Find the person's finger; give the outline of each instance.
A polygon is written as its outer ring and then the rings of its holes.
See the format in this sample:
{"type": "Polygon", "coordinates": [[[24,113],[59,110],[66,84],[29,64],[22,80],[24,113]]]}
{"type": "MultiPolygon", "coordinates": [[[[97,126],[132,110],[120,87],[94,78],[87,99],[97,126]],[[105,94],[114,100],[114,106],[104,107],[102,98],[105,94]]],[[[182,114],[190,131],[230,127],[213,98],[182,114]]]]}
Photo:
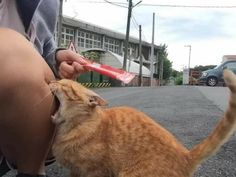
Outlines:
{"type": "Polygon", "coordinates": [[[59,67],[59,74],[61,78],[63,78],[72,79],[74,76],[76,72],[74,68],[75,67],[71,65],[64,61],[64,62],[61,63],[59,67]]]}
{"type": "Polygon", "coordinates": [[[71,63],[73,62],[77,62],[81,64],[82,65],[87,63],[83,62],[84,61],[80,59],[81,57],[80,55],[70,50],[61,50],[57,52],[56,56],[58,61],[61,62],[66,61],[70,61],[71,63]]]}
{"type": "Polygon", "coordinates": [[[68,51],[68,53],[67,57],[70,61],[80,63],[78,64],[83,65],[87,64],[87,62],[86,61],[81,59],[82,56],[77,53],[76,53],[72,51],[68,51]]]}
{"type": "Polygon", "coordinates": [[[69,74],[74,74],[75,73],[75,69],[74,66],[71,65],[64,61],[60,64],[59,69],[59,70],[65,72],[69,74]]]}
{"type": "Polygon", "coordinates": [[[72,74],[68,74],[68,73],[64,71],[60,71],[59,74],[60,78],[65,79],[70,79],[74,78],[74,75],[72,74]]]}
{"type": "Polygon", "coordinates": [[[87,69],[77,62],[73,62],[73,65],[71,65],[75,67],[73,68],[77,71],[76,72],[80,74],[88,71],[87,69]]]}

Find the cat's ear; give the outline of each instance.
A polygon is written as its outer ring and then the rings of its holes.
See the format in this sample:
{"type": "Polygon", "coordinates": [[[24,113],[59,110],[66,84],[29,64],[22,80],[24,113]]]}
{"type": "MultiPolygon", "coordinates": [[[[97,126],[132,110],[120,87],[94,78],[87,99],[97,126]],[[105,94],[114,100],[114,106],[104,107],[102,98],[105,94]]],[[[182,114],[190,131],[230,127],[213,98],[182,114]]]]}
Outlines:
{"type": "Polygon", "coordinates": [[[105,100],[100,96],[94,92],[88,89],[77,83],[75,84],[70,85],[72,86],[72,90],[75,92],[73,93],[79,96],[81,92],[85,94],[86,98],[86,103],[88,100],[88,103],[87,104],[92,107],[100,106],[104,106],[108,105],[107,101],[105,100]]]}
{"type": "Polygon", "coordinates": [[[99,96],[93,96],[89,97],[89,106],[93,107],[100,106],[106,106],[107,104],[107,103],[104,99],[99,96]]]}
{"type": "Polygon", "coordinates": [[[89,106],[93,107],[100,106],[104,106],[108,105],[107,101],[102,98],[102,97],[90,90],[89,90],[88,94],[89,100],[89,106]]]}

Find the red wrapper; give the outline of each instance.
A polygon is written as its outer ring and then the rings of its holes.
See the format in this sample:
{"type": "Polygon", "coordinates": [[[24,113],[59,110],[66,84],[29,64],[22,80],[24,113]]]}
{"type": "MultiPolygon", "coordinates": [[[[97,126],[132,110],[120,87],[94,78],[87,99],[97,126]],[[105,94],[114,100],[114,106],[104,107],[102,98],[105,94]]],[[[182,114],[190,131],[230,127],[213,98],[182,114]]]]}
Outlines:
{"type": "Polygon", "coordinates": [[[87,69],[97,72],[103,75],[105,75],[114,79],[120,80],[126,84],[128,84],[135,76],[135,74],[127,72],[123,70],[112,67],[104,64],[100,64],[92,61],[80,55],[81,64],[87,69]]]}

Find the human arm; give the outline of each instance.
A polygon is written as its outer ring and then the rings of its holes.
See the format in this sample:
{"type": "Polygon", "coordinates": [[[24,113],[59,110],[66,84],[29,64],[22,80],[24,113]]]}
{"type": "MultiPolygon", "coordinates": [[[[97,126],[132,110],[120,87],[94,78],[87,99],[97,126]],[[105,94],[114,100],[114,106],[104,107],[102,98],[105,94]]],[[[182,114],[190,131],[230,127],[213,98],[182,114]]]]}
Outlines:
{"type": "Polygon", "coordinates": [[[46,61],[52,70],[54,74],[57,78],[64,78],[71,79],[75,78],[76,75],[86,72],[87,70],[83,67],[83,63],[80,62],[79,55],[70,50],[64,49],[58,49],[56,50],[46,57],[46,61]]]}

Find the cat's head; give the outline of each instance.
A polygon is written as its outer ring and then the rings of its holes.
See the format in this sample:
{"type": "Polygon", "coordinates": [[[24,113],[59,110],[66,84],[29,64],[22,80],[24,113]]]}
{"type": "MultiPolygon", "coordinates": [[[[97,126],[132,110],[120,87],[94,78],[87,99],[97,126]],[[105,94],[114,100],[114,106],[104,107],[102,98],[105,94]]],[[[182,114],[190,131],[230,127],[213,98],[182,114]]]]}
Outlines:
{"type": "Polygon", "coordinates": [[[107,102],[97,94],[94,92],[86,88],[80,84],[74,81],[65,79],[60,80],[56,81],[52,81],[49,85],[50,88],[52,92],[56,97],[57,101],[59,101],[59,108],[57,111],[52,117],[54,123],[61,123],[66,121],[77,116],[82,117],[87,115],[91,115],[97,106],[103,106],[107,105],[107,102]]]}

